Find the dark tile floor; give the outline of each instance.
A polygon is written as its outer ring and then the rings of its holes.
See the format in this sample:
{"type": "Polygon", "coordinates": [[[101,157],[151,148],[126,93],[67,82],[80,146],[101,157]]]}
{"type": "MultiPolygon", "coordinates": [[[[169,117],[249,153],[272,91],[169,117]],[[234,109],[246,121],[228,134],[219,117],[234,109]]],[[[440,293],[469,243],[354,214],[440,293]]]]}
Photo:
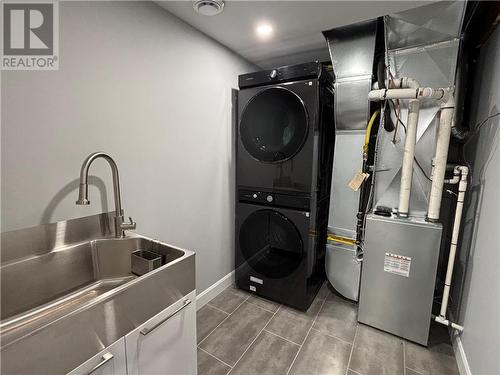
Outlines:
{"type": "Polygon", "coordinates": [[[199,310],[197,316],[198,356],[198,375],[254,375],[395,375],[458,375],[455,359],[444,328],[437,326],[432,327],[429,349],[361,324],[356,321],[357,305],[333,294],[325,283],[307,312],[302,312],[249,294],[232,286],[227,289],[199,310]]]}

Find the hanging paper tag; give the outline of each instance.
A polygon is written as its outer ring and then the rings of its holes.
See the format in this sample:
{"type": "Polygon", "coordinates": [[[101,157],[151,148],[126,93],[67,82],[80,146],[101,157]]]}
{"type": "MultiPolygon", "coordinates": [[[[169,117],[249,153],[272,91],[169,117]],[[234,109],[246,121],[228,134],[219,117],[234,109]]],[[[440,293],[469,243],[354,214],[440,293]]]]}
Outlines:
{"type": "Polygon", "coordinates": [[[354,191],[358,191],[361,186],[365,180],[369,177],[369,174],[368,173],[364,173],[360,171],[359,170],[349,183],[348,186],[354,191]]]}

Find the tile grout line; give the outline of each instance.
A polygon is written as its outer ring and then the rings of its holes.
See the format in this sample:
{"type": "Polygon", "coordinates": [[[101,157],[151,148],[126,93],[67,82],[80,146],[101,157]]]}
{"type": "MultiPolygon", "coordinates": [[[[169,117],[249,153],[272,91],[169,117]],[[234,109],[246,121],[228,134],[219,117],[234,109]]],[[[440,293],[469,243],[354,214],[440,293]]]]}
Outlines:
{"type": "Polygon", "coordinates": [[[406,350],[405,341],[402,342],[403,346],[403,375],[407,375],[406,366],[406,350]]]}
{"type": "Polygon", "coordinates": [[[300,344],[298,344],[290,340],[275,333],[266,329],[264,329],[265,332],[271,334],[288,342],[297,346],[300,346],[300,344]]]}
{"type": "Polygon", "coordinates": [[[224,313],[224,314],[228,315],[231,314],[215,306],[210,304],[211,303],[207,303],[206,305],[219,311],[224,313]]]}
{"type": "Polygon", "coordinates": [[[233,314],[236,310],[243,305],[250,296],[247,296],[235,309],[235,310],[227,315],[211,332],[196,345],[200,346],[217,328],[233,314]]]}
{"type": "Polygon", "coordinates": [[[354,341],[354,337],[353,339],[353,342],[350,342],[346,340],[336,336],[329,333],[327,333],[316,328],[312,328],[312,330],[322,334],[324,335],[338,340],[349,345],[353,345],[354,341]]]}
{"type": "Polygon", "coordinates": [[[270,313],[274,314],[275,312],[272,311],[253,302],[247,300],[246,302],[247,302],[252,305],[260,308],[270,313]]]}
{"type": "Polygon", "coordinates": [[[350,369],[350,364],[352,357],[355,345],[355,342],[358,334],[359,324],[359,322],[356,326],[356,329],[352,345],[351,350],[348,361],[347,366],[345,373],[345,375],[348,375],[348,373],[350,369]]]}
{"type": "Polygon", "coordinates": [[[210,353],[202,348],[198,346],[198,350],[199,349],[205,353],[212,357],[218,361],[229,367],[231,370],[232,368],[232,366],[230,365],[218,358],[214,355],[210,353]]]}
{"type": "Polygon", "coordinates": [[[313,327],[317,319],[317,318],[322,310],[325,303],[327,299],[328,295],[326,296],[325,296],[321,305],[320,308],[316,314],[314,319],[311,325],[299,348],[286,373],[286,375],[288,375],[290,372],[303,346],[313,327]]]}
{"type": "MultiPolygon", "coordinates": [[[[265,331],[281,338],[294,344],[299,346],[299,349],[286,374],[287,375],[291,369],[299,353],[313,326],[327,299],[328,295],[324,297],[320,308],[316,314],[314,319],[301,345],[299,345],[293,342],[271,332],[266,329],[269,324],[281,308],[283,305],[280,304],[277,309],[274,313],[262,307],[252,303],[248,301],[253,294],[248,294],[246,298],[229,314],[226,312],[214,306],[207,302],[210,306],[221,311],[228,315],[204,338],[197,344],[198,348],[211,356],[222,363],[230,367],[230,371],[225,374],[229,375],[230,373],[236,365],[253,344],[256,340],[259,335],[265,330],[265,331]],[[215,330],[237,310],[245,303],[246,302],[265,311],[273,314],[262,330],[257,335],[244,352],[236,362],[234,366],[231,366],[218,358],[214,355],[201,348],[200,346],[215,330]]],[[[225,289],[226,291],[229,287],[225,289]]]]}
{"type": "MultiPolygon", "coordinates": [[[[408,369],[420,375],[426,375],[421,372],[414,369],[410,367],[407,368],[408,369]]],[[[406,367],[405,370],[406,371],[406,367]]]]}
{"type": "MultiPolygon", "coordinates": [[[[270,322],[274,317],[280,309],[282,305],[279,305],[277,310],[273,314],[265,325],[252,341],[245,350],[235,363],[233,367],[228,373],[227,375],[228,375],[231,373],[232,369],[234,369],[238,363],[243,357],[248,350],[249,350],[260,335],[266,328],[270,322]]],[[[263,309],[263,310],[267,312],[267,310],[263,309]]],[[[261,308],[258,306],[257,306],[257,307],[261,308]]]]}

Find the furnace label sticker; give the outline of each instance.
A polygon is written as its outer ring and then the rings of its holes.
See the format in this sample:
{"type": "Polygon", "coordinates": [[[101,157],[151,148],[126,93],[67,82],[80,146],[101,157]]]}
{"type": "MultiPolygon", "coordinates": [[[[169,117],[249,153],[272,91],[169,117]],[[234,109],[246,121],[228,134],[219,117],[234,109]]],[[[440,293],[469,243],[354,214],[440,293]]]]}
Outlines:
{"type": "Polygon", "coordinates": [[[411,257],[403,256],[395,254],[389,253],[385,253],[384,262],[384,271],[406,277],[409,277],[409,275],[411,264],[411,257]]]}

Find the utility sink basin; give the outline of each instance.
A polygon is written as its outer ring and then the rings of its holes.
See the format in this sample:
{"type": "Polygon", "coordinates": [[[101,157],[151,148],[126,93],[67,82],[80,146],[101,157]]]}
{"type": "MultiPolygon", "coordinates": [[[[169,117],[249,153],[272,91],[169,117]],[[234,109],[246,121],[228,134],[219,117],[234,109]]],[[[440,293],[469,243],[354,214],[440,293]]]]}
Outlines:
{"type": "MultiPolygon", "coordinates": [[[[92,329],[99,338],[99,346],[83,342],[78,351],[83,351],[82,358],[86,358],[102,349],[102,345],[110,344],[170,305],[194,289],[194,252],[177,248],[130,232],[123,238],[113,238],[111,232],[110,215],[104,214],[80,219],[25,230],[2,234],[2,260],[0,269],[1,283],[1,319],[0,323],[2,364],[2,370],[22,372],[22,368],[11,368],[8,363],[17,365],[27,360],[17,361],[17,354],[35,349],[39,351],[48,344],[51,351],[55,349],[47,340],[58,335],[78,335],[78,329],[92,329]],[[132,254],[157,254],[155,269],[139,276],[132,273],[132,254]],[[93,327],[85,326],[82,321],[95,322],[104,319],[108,324],[93,327]],[[109,325],[113,326],[113,331],[109,332],[109,325]],[[8,361],[11,352],[12,363],[8,361]]],[[[61,370],[66,371],[63,360],[61,370]]]]}
{"type": "Polygon", "coordinates": [[[138,250],[147,250],[161,256],[163,266],[183,256],[185,252],[142,237],[132,237],[130,238],[119,238],[101,239],[60,247],[48,253],[27,258],[1,266],[1,319],[0,330],[4,333],[27,323],[33,325],[39,320],[47,321],[52,316],[59,316],[77,308],[91,300],[137,277],[132,274],[131,265],[132,253],[138,250]]]}

